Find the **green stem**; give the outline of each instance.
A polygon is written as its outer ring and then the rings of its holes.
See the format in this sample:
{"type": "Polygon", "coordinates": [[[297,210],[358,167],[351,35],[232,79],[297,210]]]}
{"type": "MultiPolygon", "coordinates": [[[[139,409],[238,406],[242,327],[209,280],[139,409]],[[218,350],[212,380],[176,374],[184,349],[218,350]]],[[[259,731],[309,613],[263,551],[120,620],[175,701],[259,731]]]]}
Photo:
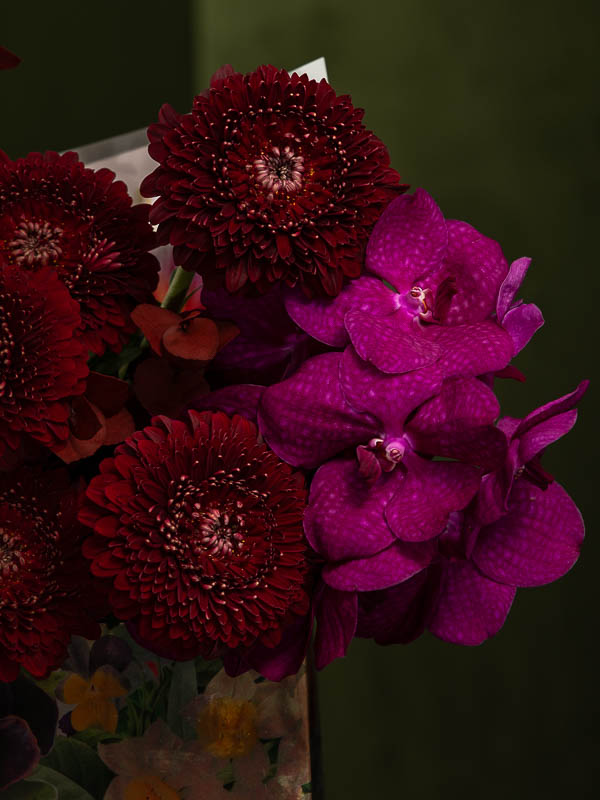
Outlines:
{"type": "Polygon", "coordinates": [[[193,272],[186,270],[181,267],[178,267],[173,275],[167,292],[161,304],[161,307],[178,312],[180,311],[186,298],[188,288],[194,276],[193,272]]]}

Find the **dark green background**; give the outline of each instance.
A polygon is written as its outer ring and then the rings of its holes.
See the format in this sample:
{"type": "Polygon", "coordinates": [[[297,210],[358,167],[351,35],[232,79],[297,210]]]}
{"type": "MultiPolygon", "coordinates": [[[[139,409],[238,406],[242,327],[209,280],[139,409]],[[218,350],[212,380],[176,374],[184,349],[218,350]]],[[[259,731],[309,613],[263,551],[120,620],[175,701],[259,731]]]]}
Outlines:
{"type": "Polygon", "coordinates": [[[163,100],[183,111],[214,69],[226,61],[245,71],[264,61],[289,68],[325,54],[332,84],[367,109],[366,122],[388,144],[394,164],[410,184],[428,188],[448,217],[465,219],[500,241],[509,260],[527,254],[534,259],[524,295],[540,305],[548,322],[517,363],[528,375],[527,385],[504,385],[504,412],[518,415],[573,388],[582,377],[596,377],[575,430],[547,454],[546,465],[568,488],[587,520],[588,536],[581,561],[567,577],[547,588],[520,591],[505,628],[494,640],[477,649],[462,649],[426,637],[409,647],[382,648],[357,640],[346,659],[329,666],[319,681],[327,800],[398,798],[485,800],[597,796],[599,745],[597,630],[599,553],[597,473],[597,327],[600,322],[598,269],[599,177],[598,42],[600,11],[597,2],[422,0],[306,0],[293,3],[241,0],[166,3],[154,0],[9,4],[1,0],[0,41],[24,57],[21,68],[0,75],[0,144],[13,156],[33,149],[64,148],[136,128],[153,120],[163,100]]]}

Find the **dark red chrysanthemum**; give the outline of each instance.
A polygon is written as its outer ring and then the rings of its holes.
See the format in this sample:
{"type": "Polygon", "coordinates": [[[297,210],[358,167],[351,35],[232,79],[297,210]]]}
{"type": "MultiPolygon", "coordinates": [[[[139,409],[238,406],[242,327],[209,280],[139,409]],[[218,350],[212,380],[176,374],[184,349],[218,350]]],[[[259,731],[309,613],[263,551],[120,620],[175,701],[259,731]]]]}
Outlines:
{"type": "Polygon", "coordinates": [[[18,447],[23,433],[50,447],[65,441],[69,435],[68,422],[71,398],[84,392],[88,372],[86,348],[77,335],[81,322],[78,306],[53,270],[47,266],[34,273],[17,265],[3,266],[0,255],[0,456],[7,446],[14,450],[18,447]]]}
{"type": "Polygon", "coordinates": [[[95,639],[101,632],[95,620],[98,602],[90,581],[89,569],[81,554],[81,541],[86,532],[76,518],[84,490],[82,486],[71,486],[65,469],[42,474],[22,470],[12,474],[0,474],[0,681],[11,681],[16,678],[21,665],[36,677],[43,677],[61,664],[65,657],[70,639],[73,633],[95,639]]]}
{"type": "Polygon", "coordinates": [[[13,162],[0,150],[0,252],[8,262],[33,271],[48,265],[56,269],[74,299],[80,303],[83,338],[89,350],[100,354],[107,348],[118,349],[135,329],[129,315],[137,303],[150,301],[158,276],[158,261],[148,252],[156,245],[152,227],[148,223],[148,204],[132,205],[124,183],[114,180],[114,173],[107,169],[93,170],[84,167],[75,153],[34,153],[13,162]]]}
{"type": "Polygon", "coordinates": [[[159,417],[116,449],[114,457],[101,462],[101,474],[92,480],[79,518],[95,532],[84,544],[83,552],[92,562],[92,574],[111,582],[109,599],[117,617],[128,621],[135,636],[150,649],[169,658],[184,660],[200,654],[208,658],[234,647],[243,647],[258,641],[273,647],[280,641],[282,626],[295,614],[306,614],[308,599],[304,586],[308,569],[302,523],[305,495],[302,479],[257,440],[256,426],[241,417],[228,418],[223,413],[190,412],[187,423],[159,417]]]}
{"type": "Polygon", "coordinates": [[[362,270],[363,251],[370,229],[387,203],[401,190],[398,174],[389,165],[389,156],[384,144],[362,125],[363,110],[353,108],[350,96],[338,96],[326,81],[319,82],[264,65],[246,76],[225,67],[212,81],[210,90],[196,97],[191,114],[179,115],[170,106],[162,106],[158,124],[149,126],[149,154],[161,165],[142,183],[142,193],[149,197],[158,196],[149,218],[158,225],[159,241],[175,245],[175,262],[204,275],[209,284],[224,283],[231,293],[251,284],[263,293],[279,279],[291,286],[301,285],[307,293],[338,295],[345,278],[356,278],[362,270]]]}

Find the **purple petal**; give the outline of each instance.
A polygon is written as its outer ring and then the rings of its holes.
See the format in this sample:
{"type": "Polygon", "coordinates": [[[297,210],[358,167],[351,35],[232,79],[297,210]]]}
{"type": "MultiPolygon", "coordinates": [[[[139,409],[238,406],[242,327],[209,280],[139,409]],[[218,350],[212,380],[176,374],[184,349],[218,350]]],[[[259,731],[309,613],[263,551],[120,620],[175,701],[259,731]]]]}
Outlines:
{"type": "Polygon", "coordinates": [[[499,415],[499,404],[492,390],[477,378],[455,378],[444,381],[441,392],[422,406],[411,419],[406,428],[414,448],[419,452],[453,458],[482,466],[487,471],[498,468],[506,455],[506,436],[491,424],[499,415]]]}
{"type": "Polygon", "coordinates": [[[442,378],[437,369],[423,370],[397,375],[387,375],[358,357],[353,347],[349,346],[342,355],[340,366],[340,381],[343,394],[347,402],[356,410],[370,413],[381,422],[380,436],[385,432],[391,435],[401,435],[406,417],[423,402],[437,393],[442,385],[442,378]]]}
{"type": "Polygon", "coordinates": [[[454,220],[447,221],[448,246],[441,275],[455,278],[457,290],[449,309],[446,322],[452,325],[483,320],[495,310],[498,293],[501,285],[507,274],[508,266],[498,243],[481,234],[469,224],[454,220]]]}
{"type": "Polygon", "coordinates": [[[228,675],[235,677],[245,672],[249,669],[253,669],[269,680],[274,681],[281,681],[286,677],[297,673],[305,657],[313,626],[313,614],[309,614],[296,620],[284,629],[281,640],[277,646],[269,647],[259,643],[253,645],[246,651],[240,652],[234,651],[224,655],[223,662],[228,675]]]}
{"type": "Polygon", "coordinates": [[[442,370],[445,377],[478,375],[503,369],[510,361],[513,351],[513,342],[508,333],[494,321],[486,320],[472,324],[449,326],[430,326],[428,329],[431,340],[443,349],[443,354],[438,363],[438,367],[442,370]]]}
{"type": "Polygon", "coordinates": [[[310,468],[317,466],[348,447],[369,441],[380,426],[367,414],[359,414],[346,403],[340,390],[339,371],[340,353],[329,353],[308,359],[291,378],[267,388],[261,399],[258,416],[259,427],[269,446],[284,460],[290,464],[310,468]]]}
{"type": "Polygon", "coordinates": [[[385,508],[385,517],[392,531],[399,539],[409,542],[422,542],[440,534],[446,526],[449,514],[465,507],[475,495],[479,486],[480,478],[478,470],[468,465],[451,462],[429,462],[414,456],[408,467],[408,472],[399,483],[398,489],[385,508]]]}
{"type": "Polygon", "coordinates": [[[53,746],[58,718],[58,709],[56,701],[32,681],[20,675],[14,683],[8,685],[12,694],[11,713],[25,720],[29,726],[37,742],[41,754],[46,755],[53,746]]]}
{"type": "Polygon", "coordinates": [[[589,380],[584,380],[579,385],[576,390],[555,400],[548,403],[532,412],[522,420],[515,433],[515,437],[521,436],[535,426],[552,417],[575,408],[587,390],[589,384],[589,380]]]}
{"type": "Polygon", "coordinates": [[[584,537],[584,525],[578,508],[563,488],[558,483],[552,483],[546,490],[542,490],[522,478],[514,483],[509,499],[509,510],[501,519],[481,531],[473,552],[472,558],[482,572],[494,580],[513,586],[536,586],[550,583],[565,574],[577,560],[584,537]]]}
{"type": "Polygon", "coordinates": [[[429,275],[438,269],[447,245],[446,225],[441,211],[431,196],[422,189],[417,189],[413,195],[403,195],[393,200],[387,207],[375,225],[367,246],[366,263],[367,269],[390,283],[397,290],[401,292],[412,287],[416,279],[422,275],[429,275]]]}
{"type": "Polygon", "coordinates": [[[315,638],[315,665],[318,670],[322,669],[335,659],[345,656],[349,645],[355,633],[357,621],[357,595],[353,592],[342,592],[323,584],[323,589],[318,600],[316,614],[317,628],[315,638]]]}
{"type": "Polygon", "coordinates": [[[383,316],[397,310],[399,296],[390,290],[377,278],[363,276],[346,285],[336,298],[319,298],[309,299],[299,289],[287,289],[285,296],[286,309],[294,322],[311,336],[321,342],[334,347],[345,347],[349,340],[344,321],[345,314],[351,310],[361,311],[373,316],[383,316]]]}
{"type": "Polygon", "coordinates": [[[523,434],[520,439],[519,452],[519,457],[521,464],[526,464],[542,452],[545,448],[559,439],[571,430],[577,419],[577,410],[573,409],[562,413],[541,422],[523,434]]]}
{"type": "Polygon", "coordinates": [[[0,792],[14,782],[30,774],[40,758],[40,751],[34,735],[26,722],[17,716],[6,716],[0,719],[0,792]]]}
{"type": "Polygon", "coordinates": [[[259,402],[266,387],[250,384],[237,384],[239,385],[228,386],[205,395],[199,396],[189,407],[195,410],[219,410],[229,415],[239,414],[252,421],[256,421],[259,402]]]}
{"type": "Polygon", "coordinates": [[[372,591],[387,588],[408,579],[429,565],[436,553],[435,542],[409,543],[397,541],[384,550],[371,557],[344,562],[325,565],[322,574],[323,580],[332,587],[345,591],[372,591]]]}
{"type": "Polygon", "coordinates": [[[427,330],[422,328],[416,323],[407,331],[401,327],[402,314],[380,318],[376,318],[360,311],[349,311],[346,316],[346,327],[353,345],[360,357],[373,364],[383,372],[394,374],[403,373],[433,364],[439,359],[443,351],[428,334],[427,330]]]}
{"type": "Polygon", "coordinates": [[[464,645],[478,645],[498,632],[504,623],[517,589],[495,582],[480,574],[469,561],[456,561],[444,561],[438,605],[428,624],[429,630],[443,640],[464,645]]]}
{"type": "Polygon", "coordinates": [[[513,355],[517,355],[528,343],[539,328],[543,326],[544,320],[541,310],[534,304],[521,304],[508,311],[502,321],[502,325],[508,332],[513,340],[514,346],[514,350],[513,355]]]}
{"type": "Polygon", "coordinates": [[[424,630],[430,604],[430,594],[428,590],[430,568],[421,571],[411,578],[395,586],[380,591],[361,593],[360,598],[356,636],[366,638],[373,638],[376,643],[383,645],[400,643],[405,644],[417,638],[424,630]]]}
{"type": "Polygon", "coordinates": [[[335,459],[322,466],[317,472],[311,484],[309,503],[304,515],[304,527],[308,541],[317,552],[329,561],[343,561],[371,556],[387,547],[395,540],[385,520],[384,509],[387,502],[397,489],[401,475],[393,473],[383,476],[371,487],[359,473],[359,467],[355,461],[335,459]]]}
{"type": "Polygon", "coordinates": [[[500,518],[507,511],[507,499],[513,484],[514,477],[521,464],[519,457],[519,441],[514,441],[509,445],[505,461],[500,468],[493,472],[483,476],[476,500],[475,515],[479,525],[488,525],[500,518]]]}
{"type": "Polygon", "coordinates": [[[504,318],[514,301],[514,299],[523,281],[531,263],[531,258],[523,257],[512,262],[507,275],[500,287],[496,307],[496,313],[499,321],[503,322],[504,318]]]}

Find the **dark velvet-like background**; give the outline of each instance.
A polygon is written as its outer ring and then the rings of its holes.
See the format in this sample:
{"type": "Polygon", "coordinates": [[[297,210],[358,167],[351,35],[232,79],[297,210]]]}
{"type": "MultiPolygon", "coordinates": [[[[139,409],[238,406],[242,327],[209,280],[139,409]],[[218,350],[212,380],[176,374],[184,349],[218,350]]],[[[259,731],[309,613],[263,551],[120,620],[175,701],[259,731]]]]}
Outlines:
{"type": "Polygon", "coordinates": [[[164,3],[157,0],[34,3],[1,1],[0,41],[23,57],[21,68],[0,75],[0,146],[14,156],[35,149],[62,149],[140,127],[152,121],[164,100],[185,111],[212,71],[226,61],[245,71],[264,61],[289,68],[325,54],[333,86],[367,109],[366,122],[388,144],[394,164],[408,183],[429,189],[448,217],[465,219],[501,243],[509,260],[526,254],[534,259],[523,293],[542,307],[547,323],[517,362],[529,381],[502,387],[503,412],[518,415],[573,388],[582,377],[596,377],[575,430],[548,453],[544,463],[567,488],[584,513],[588,534],[581,561],[565,578],[550,587],[520,591],[504,630],[481,648],[462,649],[426,636],[410,647],[380,648],[362,640],[354,643],[347,658],[330,666],[319,678],[326,799],[376,798],[475,799],[593,797],[598,787],[598,671],[597,645],[599,542],[596,462],[598,389],[596,329],[600,299],[598,272],[599,174],[598,41],[600,8],[596,2],[523,0],[303,0],[293,3],[239,0],[164,3]]]}

